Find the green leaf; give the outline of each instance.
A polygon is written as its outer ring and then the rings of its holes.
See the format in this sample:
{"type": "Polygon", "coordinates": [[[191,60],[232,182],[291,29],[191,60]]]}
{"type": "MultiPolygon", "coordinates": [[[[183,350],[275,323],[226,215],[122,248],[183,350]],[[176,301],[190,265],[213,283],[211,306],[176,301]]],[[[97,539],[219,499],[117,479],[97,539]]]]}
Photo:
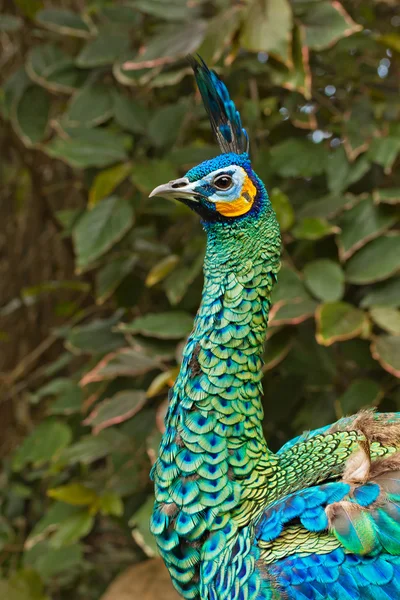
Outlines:
{"type": "Polygon", "coordinates": [[[177,167],[182,168],[182,166],[189,168],[195,166],[199,163],[212,158],[218,155],[218,153],[214,146],[208,145],[197,146],[195,145],[190,145],[172,149],[169,155],[169,160],[177,167]]]}
{"type": "Polygon", "coordinates": [[[107,21],[120,27],[127,27],[140,26],[141,21],[137,10],[132,5],[132,1],[128,5],[108,4],[102,3],[101,7],[98,13],[101,19],[107,21]]]}
{"type": "Polygon", "coordinates": [[[347,389],[337,400],[337,404],[340,409],[340,416],[352,415],[362,409],[369,408],[378,404],[383,395],[383,393],[378,383],[371,379],[364,378],[354,380],[347,389]]]}
{"type": "Polygon", "coordinates": [[[35,391],[35,403],[39,402],[43,398],[47,396],[56,396],[70,390],[71,388],[75,390],[76,386],[76,383],[67,378],[61,377],[52,380],[35,391]]]}
{"type": "Polygon", "coordinates": [[[77,269],[80,272],[86,269],[96,260],[108,251],[115,243],[119,241],[132,226],[134,217],[132,207],[128,201],[116,196],[111,196],[96,204],[92,210],[85,213],[79,220],[73,231],[73,239],[77,257],[77,269]]]}
{"type": "Polygon", "coordinates": [[[21,295],[25,301],[30,301],[40,296],[48,294],[52,292],[57,292],[61,290],[68,291],[76,291],[84,293],[90,291],[90,286],[88,283],[75,280],[52,280],[50,281],[44,281],[43,283],[30,287],[25,287],[21,289],[21,295]]]}
{"type": "Polygon", "coordinates": [[[387,234],[373,240],[351,257],[346,266],[345,272],[346,280],[352,283],[360,285],[382,280],[386,279],[399,270],[400,242],[400,236],[395,234],[387,234]]]}
{"type": "Polygon", "coordinates": [[[131,177],[133,182],[139,190],[146,194],[150,193],[157,186],[176,178],[178,174],[175,167],[168,160],[160,160],[155,159],[144,162],[140,162],[136,163],[131,177]]]}
{"type": "MultiPolygon", "coordinates": [[[[331,158],[330,154],[326,167],[327,175],[329,179],[329,185],[330,189],[334,189],[338,192],[347,189],[358,181],[367,174],[371,167],[371,163],[367,155],[363,154],[354,162],[349,164],[347,170],[344,165],[339,165],[339,157],[335,160],[331,158]]],[[[343,199],[344,200],[348,199],[346,195],[343,199]]],[[[350,202],[350,206],[355,203],[354,202],[350,202]]],[[[334,193],[334,197],[338,199],[338,198],[334,193]]]]}
{"type": "Polygon", "coordinates": [[[78,441],[67,448],[63,451],[60,457],[60,462],[64,464],[71,465],[79,464],[88,465],[110,454],[110,448],[116,451],[126,443],[126,436],[122,434],[114,428],[103,431],[96,436],[90,435],[81,437],[78,441]]]}
{"type": "Polygon", "coordinates": [[[372,319],[378,326],[386,331],[391,334],[396,335],[400,335],[400,310],[389,306],[375,306],[370,308],[370,314],[372,319]]]}
{"type": "Polygon", "coordinates": [[[394,307],[400,307],[400,277],[396,277],[389,280],[372,288],[371,287],[361,301],[361,305],[363,308],[375,305],[394,307]]]}
{"type": "Polygon", "coordinates": [[[309,177],[321,174],[324,170],[328,155],[325,147],[303,139],[291,138],[273,146],[271,150],[271,162],[270,167],[273,173],[277,173],[282,177],[309,177]]]}
{"type": "Polygon", "coordinates": [[[67,332],[66,339],[66,345],[70,350],[76,354],[87,353],[91,353],[96,354],[109,352],[124,345],[124,337],[119,333],[111,330],[119,322],[120,313],[117,313],[108,319],[95,319],[90,323],[83,325],[74,327],[67,332]]]}
{"type": "Polygon", "coordinates": [[[102,359],[95,367],[85,374],[80,382],[81,386],[85,386],[92,382],[108,380],[121,376],[134,377],[144,374],[152,370],[160,368],[160,363],[152,357],[150,357],[135,349],[129,348],[123,348],[115,352],[109,354],[102,359]]]}
{"type": "Polygon", "coordinates": [[[329,259],[319,259],[306,264],[303,272],[305,285],[315,297],[324,302],[332,302],[340,300],[343,296],[344,292],[344,274],[339,264],[329,259]]]}
{"type": "Polygon", "coordinates": [[[120,328],[123,332],[130,333],[138,333],[146,336],[164,339],[181,339],[187,336],[193,328],[193,317],[188,313],[180,311],[172,311],[165,313],[149,313],[141,317],[138,317],[128,324],[121,324],[120,328]]]}
{"type": "Polygon", "coordinates": [[[141,495],[144,491],[140,472],[136,465],[131,462],[120,467],[110,480],[109,485],[112,485],[114,492],[123,497],[134,495],[140,490],[141,495]]]}
{"type": "MultiPolygon", "coordinates": [[[[64,385],[60,386],[59,392],[53,391],[58,397],[49,407],[49,414],[54,415],[67,415],[76,413],[81,411],[83,402],[83,393],[81,388],[74,382],[69,379],[64,380],[60,379],[57,381],[61,382],[64,381],[64,385]]],[[[53,382],[57,380],[53,380],[53,382]]]]}
{"type": "Polygon", "coordinates": [[[370,341],[359,338],[354,338],[351,340],[345,341],[340,344],[340,352],[344,359],[344,365],[346,369],[356,369],[372,371],[374,370],[379,372],[379,367],[372,357],[370,350],[370,341]]]}
{"type": "Polygon", "coordinates": [[[65,111],[62,119],[63,125],[70,127],[83,126],[89,128],[99,125],[110,119],[113,113],[113,99],[111,91],[106,85],[98,83],[92,83],[81,88],[72,98],[66,111],[65,111]]]}
{"type": "Polygon", "coordinates": [[[93,29],[93,25],[85,20],[77,13],[64,9],[48,8],[50,9],[44,9],[36,13],[35,19],[37,23],[50,30],[63,35],[69,35],[77,37],[86,38],[90,37],[93,29]]]}
{"type": "Polygon", "coordinates": [[[145,283],[146,287],[151,287],[155,285],[167,277],[176,267],[180,260],[178,256],[171,254],[160,261],[154,265],[147,275],[145,283]]]}
{"type": "Polygon", "coordinates": [[[195,51],[200,45],[204,39],[206,28],[206,22],[200,19],[196,19],[195,21],[182,24],[173,24],[163,25],[152,38],[149,39],[140,52],[135,58],[124,63],[121,70],[123,76],[125,71],[151,68],[170,63],[195,51]]]}
{"type": "Polygon", "coordinates": [[[282,232],[288,231],[292,226],[295,220],[294,210],[287,195],[282,192],[279,188],[273,188],[270,194],[270,200],[274,209],[282,232]]]}
{"type": "Polygon", "coordinates": [[[370,241],[375,238],[392,226],[399,219],[391,207],[385,206],[381,206],[374,204],[372,197],[367,197],[361,201],[352,208],[345,212],[339,222],[339,225],[341,230],[338,236],[339,253],[342,261],[346,261],[358,250],[370,241]]]}
{"type": "Polygon", "coordinates": [[[400,53],[400,35],[399,35],[395,33],[387,33],[389,34],[380,35],[376,38],[378,42],[382,44],[385,48],[388,48],[393,50],[398,53],[400,53]]]}
{"type": "MultiPolygon", "coordinates": [[[[369,98],[365,95],[361,95],[352,102],[351,108],[345,116],[343,131],[343,149],[351,162],[367,149],[375,132],[376,128],[372,106],[369,98]]],[[[346,178],[347,180],[353,169],[353,165],[348,173],[346,178]]]]}
{"type": "Polygon", "coordinates": [[[136,255],[125,257],[119,257],[109,262],[103,267],[96,272],[96,283],[97,303],[102,304],[113,294],[120,284],[128,275],[132,273],[134,267],[138,260],[138,256],[136,255]]]}
{"type": "Polygon", "coordinates": [[[346,189],[346,180],[350,170],[351,170],[351,165],[348,160],[344,147],[341,146],[329,154],[326,166],[326,171],[328,183],[328,187],[332,194],[338,194],[346,189]]]}
{"type": "Polygon", "coordinates": [[[335,44],[338,40],[362,29],[360,25],[356,24],[346,12],[339,2],[321,1],[319,2],[299,2],[296,11],[296,3],[294,6],[296,15],[300,20],[306,31],[306,35],[305,44],[311,48],[316,50],[320,50],[326,48],[335,44]]]}
{"type": "Polygon", "coordinates": [[[168,105],[161,108],[155,113],[148,126],[148,134],[152,142],[156,147],[160,147],[173,145],[177,138],[187,110],[185,102],[172,105],[168,105]]]}
{"type": "Polygon", "coordinates": [[[12,120],[13,126],[16,132],[27,147],[38,143],[42,141],[46,134],[50,108],[50,98],[46,90],[39,86],[33,85],[26,89],[21,96],[15,110],[14,118],[12,120]]]}
{"type": "Polygon", "coordinates": [[[331,235],[340,231],[336,226],[330,224],[324,219],[312,217],[305,217],[295,225],[292,231],[294,237],[298,239],[311,240],[318,240],[324,237],[331,235]]]}
{"type": "Polygon", "coordinates": [[[49,598],[44,592],[42,581],[37,573],[30,569],[15,570],[9,579],[0,579],[0,597],[6,600],[50,600],[49,598]]]}
{"type": "Polygon", "coordinates": [[[79,413],[82,409],[83,399],[81,390],[79,390],[79,393],[70,394],[64,393],[52,403],[47,412],[51,415],[69,415],[79,413]]]}
{"type": "Polygon", "coordinates": [[[24,565],[29,566],[35,569],[43,580],[50,583],[56,577],[62,574],[66,574],[78,569],[81,566],[84,559],[84,550],[82,544],[77,543],[73,545],[56,549],[51,547],[47,541],[43,541],[34,546],[31,550],[24,552],[24,565]]]}
{"type": "Polygon", "coordinates": [[[130,45],[130,40],[127,34],[122,29],[118,32],[104,30],[100,32],[96,38],[87,42],[78,55],[76,61],[77,66],[81,68],[89,68],[105,66],[112,64],[117,61],[120,56],[126,53],[130,45]]]}
{"type": "Polygon", "coordinates": [[[120,93],[116,92],[113,96],[114,100],[114,117],[117,123],[124,129],[133,133],[143,133],[146,131],[149,118],[148,110],[142,105],[133,99],[120,93]]]}
{"type": "Polygon", "coordinates": [[[375,338],[371,345],[371,351],[373,358],[379,362],[384,369],[396,377],[400,379],[400,336],[381,335],[375,338]]]}
{"type": "Polygon", "coordinates": [[[70,517],[77,514],[80,510],[78,507],[73,506],[60,502],[54,502],[47,510],[43,517],[34,525],[33,529],[28,536],[25,543],[25,546],[28,550],[40,542],[58,528],[60,524],[70,517]]]}
{"type": "Polygon", "coordinates": [[[183,21],[197,17],[198,9],[196,5],[191,6],[184,0],[134,0],[134,8],[146,14],[154,16],[164,20],[183,21]]]}
{"type": "Polygon", "coordinates": [[[307,300],[311,299],[298,273],[291,268],[284,264],[281,269],[278,275],[278,282],[272,291],[271,300],[273,305],[302,300],[307,300]]]}
{"type": "Polygon", "coordinates": [[[183,66],[183,67],[172,70],[172,68],[168,70],[164,70],[154,77],[151,78],[151,84],[153,88],[163,88],[169,86],[173,86],[181,82],[184,78],[190,71],[188,66],[183,66]]]}
{"type": "Polygon", "coordinates": [[[368,156],[372,162],[374,162],[384,167],[385,173],[389,174],[400,150],[400,139],[397,137],[386,136],[379,138],[374,138],[368,150],[368,156]]]}
{"type": "Polygon", "coordinates": [[[177,267],[166,279],[163,286],[170,303],[174,306],[181,301],[196,278],[202,271],[204,259],[204,249],[198,251],[196,259],[188,266],[177,267]]]}
{"type": "Polygon", "coordinates": [[[106,399],[96,406],[89,416],[85,419],[84,424],[93,427],[93,432],[95,435],[104,429],[116,424],[119,424],[131,418],[144,407],[147,401],[145,392],[136,390],[126,390],[118,393],[110,399],[106,399]]]}
{"type": "Polygon", "coordinates": [[[374,202],[378,204],[382,203],[386,204],[395,205],[400,203],[400,188],[388,188],[386,189],[379,189],[374,191],[373,194],[374,202]]]}
{"type": "Polygon", "coordinates": [[[94,504],[97,500],[98,497],[95,491],[79,483],[69,483],[69,484],[49,489],[46,494],[51,498],[75,506],[86,506],[94,504]]]}
{"type": "Polygon", "coordinates": [[[71,441],[72,437],[72,433],[69,427],[64,423],[54,420],[45,420],[34,428],[31,434],[26,437],[14,454],[12,462],[12,467],[14,471],[21,471],[27,464],[31,463],[35,468],[40,467],[51,461],[55,460],[60,453],[71,441]]]}
{"type": "Polygon", "coordinates": [[[240,42],[244,49],[255,52],[263,51],[272,54],[284,62],[288,61],[289,53],[289,45],[293,24],[293,20],[292,11],[289,3],[285,0],[252,0],[249,6],[244,24],[241,33],[240,42]]]}
{"type": "Polygon", "coordinates": [[[129,525],[134,528],[132,535],[135,541],[147,556],[152,557],[158,555],[158,550],[155,541],[154,536],[151,534],[149,525],[150,523],[150,518],[153,510],[154,502],[153,496],[149,496],[145,503],[133,515],[129,521],[129,525]]]}
{"type": "Polygon", "coordinates": [[[23,22],[20,17],[9,14],[2,14],[0,17],[0,32],[12,32],[17,31],[22,28],[23,22]]]}
{"type": "Polygon", "coordinates": [[[174,270],[166,279],[164,283],[164,288],[170,304],[174,306],[178,304],[186,294],[191,283],[196,276],[191,267],[182,266],[174,270]]]}
{"type": "Polygon", "coordinates": [[[53,92],[60,92],[69,93],[82,86],[87,79],[88,73],[77,68],[74,63],[72,56],[68,55],[60,48],[53,44],[43,44],[32,48],[29,52],[27,57],[26,68],[30,78],[36,83],[53,92]]]}
{"type": "MultiPolygon", "coordinates": [[[[26,485],[21,483],[15,482],[10,485],[9,489],[10,495],[15,497],[19,499],[24,499],[32,498],[33,494],[32,488],[26,485]]],[[[7,539],[10,539],[8,534],[10,530],[7,524],[4,524],[4,521],[0,521],[0,538],[2,543],[4,539],[4,533],[7,537],[7,539]]]]}
{"type": "Polygon", "coordinates": [[[179,372],[179,367],[175,367],[177,368],[167,370],[162,372],[155,376],[151,383],[146,391],[147,398],[152,398],[158,395],[168,387],[171,387],[175,380],[179,372]]]}
{"type": "Polygon", "coordinates": [[[244,7],[237,5],[228,6],[214,17],[208,21],[206,35],[201,45],[198,49],[198,53],[207,64],[214,64],[220,57],[227,46],[232,43],[232,39],[239,28],[241,19],[243,13],[244,7]]]}
{"type": "Polygon", "coordinates": [[[366,317],[363,311],[346,302],[329,302],[319,306],[316,313],[317,329],[316,339],[320,345],[328,346],[336,342],[350,339],[358,336],[364,331],[366,324],[366,317]]]}
{"type": "Polygon", "coordinates": [[[0,112],[4,117],[5,119],[9,120],[15,111],[15,107],[27,87],[31,86],[31,82],[24,68],[22,67],[18,69],[6,80],[1,89],[0,104],[0,112]]]}
{"type": "Polygon", "coordinates": [[[128,176],[132,172],[132,167],[131,163],[121,163],[100,172],[95,178],[89,191],[89,195],[88,206],[92,208],[102,199],[110,195],[128,176]]]}
{"type": "MultiPolygon", "coordinates": [[[[298,90],[306,99],[310,99],[312,95],[312,78],[309,59],[309,52],[305,50],[305,32],[303,27],[295,24],[293,28],[291,53],[293,65],[289,70],[289,74],[282,86],[290,90],[298,90]]],[[[304,117],[306,123],[310,122],[312,126],[311,115],[304,115],[300,111],[297,123],[302,122],[304,117]]]]}
{"type": "Polygon", "coordinates": [[[292,346],[293,342],[293,333],[291,328],[284,328],[273,335],[268,339],[265,345],[263,360],[264,360],[264,365],[263,370],[267,371],[276,367],[286,357],[292,346]]]}
{"type": "Polygon", "coordinates": [[[270,314],[270,325],[274,326],[285,325],[296,325],[301,323],[313,316],[318,305],[313,299],[303,299],[302,300],[296,301],[281,305],[275,306],[275,310],[272,310],[270,314]]]}
{"type": "Polygon", "coordinates": [[[84,510],[72,515],[60,523],[57,529],[50,539],[50,544],[55,548],[71,545],[83,538],[90,532],[94,524],[94,517],[86,510],[84,510]]]}
{"type": "Polygon", "coordinates": [[[17,6],[24,16],[30,19],[33,19],[37,13],[43,6],[43,0],[15,0],[14,3],[17,6]]]}
{"type": "Polygon", "coordinates": [[[115,492],[111,491],[107,491],[99,498],[99,508],[102,514],[106,515],[110,515],[118,517],[122,517],[124,510],[124,506],[122,501],[120,497],[115,492]]]}
{"type": "Polygon", "coordinates": [[[68,131],[74,135],[66,138],[55,138],[43,148],[48,155],[52,157],[61,159],[73,167],[78,168],[97,167],[102,168],[117,162],[124,161],[127,157],[125,139],[123,135],[103,129],[90,129],[76,128],[76,132],[68,131]]]}

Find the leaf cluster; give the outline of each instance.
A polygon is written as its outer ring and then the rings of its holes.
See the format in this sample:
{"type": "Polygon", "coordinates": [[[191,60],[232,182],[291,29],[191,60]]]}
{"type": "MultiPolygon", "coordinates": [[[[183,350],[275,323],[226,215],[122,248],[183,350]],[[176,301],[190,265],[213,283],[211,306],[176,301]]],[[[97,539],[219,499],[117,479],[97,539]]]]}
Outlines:
{"type": "Polygon", "coordinates": [[[0,502],[0,556],[4,571],[0,592],[10,600],[96,599],[120,568],[156,551],[147,526],[152,499],[148,473],[157,453],[169,391],[179,370],[181,351],[201,297],[204,236],[197,218],[184,207],[146,195],[154,188],[217,153],[185,56],[196,51],[222,74],[249,130],[254,168],[266,184],[283,232],[282,268],[274,294],[265,358],[264,397],[266,434],[274,449],[292,436],[368,406],[400,411],[400,234],[399,115],[400,24],[393,2],[331,2],[327,0],[251,0],[239,4],[223,0],[141,0],[85,2],[50,2],[16,0],[14,9],[0,15],[0,47],[3,51],[0,96],[0,141],[2,152],[0,200],[16,228],[0,240],[0,254],[10,261],[15,252],[25,272],[16,289],[1,283],[0,336],[5,363],[1,380],[4,416],[11,405],[12,419],[4,456],[0,502]],[[41,322],[40,335],[13,364],[15,338],[32,322],[41,322]],[[30,274],[24,251],[38,246],[33,262],[49,265],[30,274]]]}

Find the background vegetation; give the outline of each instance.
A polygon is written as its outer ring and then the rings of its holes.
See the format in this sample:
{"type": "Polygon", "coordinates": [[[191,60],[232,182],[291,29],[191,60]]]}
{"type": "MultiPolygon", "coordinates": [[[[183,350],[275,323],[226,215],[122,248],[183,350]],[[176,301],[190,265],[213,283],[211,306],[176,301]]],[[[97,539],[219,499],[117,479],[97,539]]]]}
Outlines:
{"type": "Polygon", "coordinates": [[[151,189],[217,152],[184,55],[197,51],[223,75],[249,129],[254,166],[267,185],[284,233],[283,267],[276,290],[265,357],[265,431],[273,448],[306,428],[314,428],[366,406],[400,411],[400,297],[399,174],[400,126],[400,19],[396,1],[264,0],[173,0],[91,1],[3,0],[0,22],[0,212],[0,389],[2,471],[0,489],[0,596],[9,600],[97,600],[116,572],[154,552],[146,524],[152,501],[148,473],[159,443],[168,390],[177,373],[182,345],[191,325],[201,295],[204,237],[197,217],[176,203],[146,197],[151,189]]]}

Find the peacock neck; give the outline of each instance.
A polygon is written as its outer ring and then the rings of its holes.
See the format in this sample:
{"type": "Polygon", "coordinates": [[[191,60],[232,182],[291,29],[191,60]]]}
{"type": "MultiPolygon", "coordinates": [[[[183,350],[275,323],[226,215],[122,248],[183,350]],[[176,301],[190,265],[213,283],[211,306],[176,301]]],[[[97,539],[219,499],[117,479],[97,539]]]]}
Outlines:
{"type": "Polygon", "coordinates": [[[262,508],[268,486],[265,479],[277,477],[277,458],[268,450],[262,428],[262,357],[270,305],[270,296],[279,267],[280,240],[278,226],[269,202],[263,215],[244,223],[215,223],[207,229],[207,248],[204,266],[205,279],[202,300],[192,331],[184,350],[180,372],[171,394],[164,435],[153,473],[155,481],[156,503],[152,521],[152,529],[174,581],[180,592],[187,598],[209,597],[200,590],[211,581],[215,564],[210,550],[210,562],[204,560],[216,538],[228,548],[234,544],[239,531],[248,526],[262,508]],[[183,586],[181,572],[187,557],[187,575],[192,577],[191,583],[183,586]]]}
{"type": "MultiPolygon", "coordinates": [[[[263,486],[265,476],[274,467],[276,459],[269,451],[263,434],[262,379],[263,353],[269,314],[271,293],[279,270],[280,244],[279,230],[271,206],[267,202],[257,219],[249,218],[244,224],[239,221],[215,223],[207,228],[207,246],[204,264],[204,286],[202,299],[191,336],[185,349],[181,373],[182,399],[193,400],[190,410],[206,415],[214,435],[223,438],[227,453],[226,462],[230,479],[235,482],[240,490],[241,501],[245,503],[247,494],[252,494],[249,479],[256,485],[263,486]],[[260,478],[255,480],[259,468],[260,478]]],[[[245,519],[250,520],[259,507],[257,500],[251,511],[247,505],[246,516],[241,514],[241,502],[237,503],[236,512],[242,525],[245,519]]],[[[185,430],[180,434],[185,442],[185,430]]]]}
{"type": "MultiPolygon", "coordinates": [[[[225,463],[220,468],[227,472],[231,481],[239,482],[244,494],[249,492],[247,477],[254,479],[258,463],[267,472],[265,462],[269,454],[262,427],[262,357],[270,305],[270,296],[279,268],[280,243],[279,230],[271,205],[267,200],[262,213],[245,221],[219,222],[207,226],[207,247],[204,264],[204,286],[201,304],[196,317],[193,330],[185,348],[180,372],[174,387],[167,416],[165,439],[170,440],[175,435],[179,443],[173,449],[177,457],[186,449],[188,463],[183,470],[186,475],[191,467],[189,457],[202,448],[204,460],[215,460],[216,464],[225,463]]],[[[201,461],[197,453],[195,464],[201,461]]],[[[180,467],[178,476],[182,475],[180,467]]]]}

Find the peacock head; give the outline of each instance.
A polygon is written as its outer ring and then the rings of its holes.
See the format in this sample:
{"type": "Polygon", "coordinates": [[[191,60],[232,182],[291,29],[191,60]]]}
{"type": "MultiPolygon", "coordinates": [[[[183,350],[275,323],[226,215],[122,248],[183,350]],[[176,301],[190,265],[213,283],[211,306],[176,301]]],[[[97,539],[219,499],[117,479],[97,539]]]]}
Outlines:
{"type": "Polygon", "coordinates": [[[222,152],[219,156],[201,163],[187,172],[185,176],[157,187],[151,192],[150,197],[157,195],[179,200],[186,204],[200,215],[205,223],[228,222],[246,217],[257,217],[265,206],[270,207],[267,193],[262,182],[253,171],[248,153],[248,138],[246,130],[242,126],[240,117],[225,85],[214,72],[210,71],[202,59],[189,57],[203,101],[208,114],[213,132],[222,152]]]}

